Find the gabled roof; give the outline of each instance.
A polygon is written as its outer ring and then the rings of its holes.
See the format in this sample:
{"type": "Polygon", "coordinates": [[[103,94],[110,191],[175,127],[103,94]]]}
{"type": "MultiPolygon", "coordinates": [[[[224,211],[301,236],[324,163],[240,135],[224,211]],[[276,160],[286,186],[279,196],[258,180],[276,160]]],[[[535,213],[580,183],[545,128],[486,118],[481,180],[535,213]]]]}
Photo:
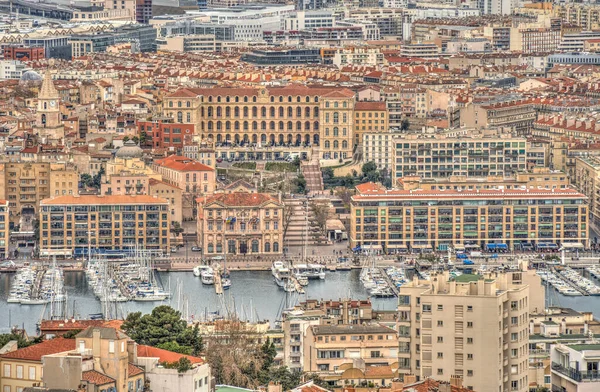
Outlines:
{"type": "Polygon", "coordinates": [[[91,384],[98,385],[98,386],[116,382],[116,380],[106,375],[94,370],[82,372],[82,380],[87,382],[91,384]]]}
{"type": "Polygon", "coordinates": [[[234,193],[222,193],[207,197],[205,202],[203,204],[206,206],[213,203],[217,203],[228,207],[253,206],[258,206],[268,202],[271,202],[279,204],[278,200],[268,194],[262,193],[232,192],[234,193]]]}
{"type": "Polygon", "coordinates": [[[99,332],[101,339],[112,339],[110,340],[126,339],[129,337],[122,332],[114,328],[106,327],[90,327],[76,335],[79,338],[92,338],[95,332],[99,332]]]}
{"type": "Polygon", "coordinates": [[[40,362],[42,357],[42,356],[55,354],[73,350],[76,348],[76,343],[75,339],[67,339],[60,337],[45,341],[44,342],[1,355],[0,357],[4,359],[14,359],[40,362]]]}
{"type": "Polygon", "coordinates": [[[128,365],[128,373],[129,377],[136,376],[136,375],[144,373],[144,370],[137,366],[130,363],[128,365]]]}
{"type": "Polygon", "coordinates": [[[192,159],[182,156],[172,155],[166,158],[154,161],[157,166],[166,167],[173,170],[180,171],[215,171],[213,168],[192,159]]]}

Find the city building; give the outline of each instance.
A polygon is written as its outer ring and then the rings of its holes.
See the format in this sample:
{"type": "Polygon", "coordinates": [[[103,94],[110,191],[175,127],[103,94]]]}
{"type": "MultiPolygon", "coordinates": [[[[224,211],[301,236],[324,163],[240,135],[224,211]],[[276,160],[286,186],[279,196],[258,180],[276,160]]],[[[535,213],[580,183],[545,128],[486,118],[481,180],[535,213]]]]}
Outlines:
{"type": "Polygon", "coordinates": [[[40,60],[45,58],[45,52],[43,47],[36,47],[20,45],[6,45],[2,47],[3,55],[4,59],[8,60],[31,61],[40,60]]]}
{"type": "Polygon", "coordinates": [[[90,327],[76,334],[73,340],[75,347],[71,350],[42,356],[43,373],[41,377],[44,386],[51,389],[76,390],[83,384],[86,391],[95,392],[100,392],[104,390],[111,390],[119,392],[143,391],[144,383],[144,369],[129,363],[129,352],[130,338],[118,329],[106,327],[90,327]]]}
{"type": "Polygon", "coordinates": [[[528,314],[535,309],[544,309],[544,295],[539,276],[533,271],[516,271],[490,273],[482,275],[466,274],[451,278],[448,271],[433,274],[431,280],[420,280],[416,277],[410,282],[400,287],[398,311],[399,349],[399,368],[402,375],[413,374],[420,380],[431,377],[441,381],[450,381],[452,376],[461,377],[466,388],[478,391],[529,391],[528,374],[529,335],[528,314]]]}
{"type": "Polygon", "coordinates": [[[551,391],[558,391],[591,392],[600,389],[600,377],[598,371],[598,356],[600,356],[600,345],[595,342],[581,344],[558,344],[551,347],[551,391]]]}
{"type": "Polygon", "coordinates": [[[60,96],[54,85],[50,71],[46,70],[42,84],[38,95],[36,117],[36,123],[34,128],[34,132],[43,139],[44,142],[50,144],[61,144],[65,136],[65,130],[62,121],[62,115],[60,109],[60,96]]]}
{"type": "Polygon", "coordinates": [[[534,103],[530,100],[520,100],[515,100],[484,103],[469,103],[460,109],[460,122],[463,127],[471,127],[480,129],[490,127],[501,127],[513,129],[520,134],[525,134],[531,129],[536,118],[536,111],[534,103]]]}
{"type": "Polygon", "coordinates": [[[145,133],[145,144],[150,144],[155,148],[166,148],[170,152],[181,156],[185,146],[191,144],[195,130],[194,124],[179,122],[174,122],[174,119],[168,117],[150,121],[137,121],[138,135],[145,133]]]}
{"type": "Polygon", "coordinates": [[[73,350],[76,348],[76,340],[59,337],[54,339],[44,341],[18,350],[15,343],[13,350],[0,355],[0,367],[2,370],[2,375],[0,379],[0,385],[3,391],[7,391],[15,392],[25,388],[30,388],[41,384],[43,375],[43,366],[42,359],[44,356],[73,350]]]}
{"type": "Polygon", "coordinates": [[[354,123],[354,145],[360,145],[363,141],[363,134],[368,133],[374,134],[381,133],[388,133],[389,129],[388,116],[388,111],[385,102],[363,102],[356,102],[354,109],[354,114],[355,118],[354,123]]]}
{"type": "Polygon", "coordinates": [[[32,224],[38,213],[41,200],[57,195],[76,195],[78,191],[79,176],[75,169],[65,164],[59,164],[28,162],[9,162],[0,164],[0,177],[3,181],[0,187],[0,198],[9,201],[10,212],[8,221],[10,229],[14,229],[15,225],[19,225],[24,229],[32,224]]]}
{"type": "Polygon", "coordinates": [[[155,160],[153,164],[153,170],[162,175],[164,181],[181,189],[186,193],[190,193],[194,195],[210,195],[216,190],[216,173],[215,169],[186,157],[176,155],[172,155],[166,158],[155,160]]]}
{"type": "Polygon", "coordinates": [[[201,246],[205,255],[240,254],[281,254],[283,250],[283,205],[281,201],[267,194],[261,193],[239,192],[231,193],[218,193],[214,195],[197,199],[198,209],[197,229],[198,235],[198,242],[201,246]]]}
{"type": "Polygon", "coordinates": [[[513,137],[510,133],[496,132],[485,132],[479,133],[472,130],[471,132],[455,134],[451,132],[435,134],[421,133],[395,135],[392,140],[395,145],[393,149],[394,157],[394,163],[392,170],[394,179],[415,175],[425,178],[440,178],[458,175],[477,177],[488,176],[506,176],[527,170],[526,159],[529,145],[525,137],[513,137]]]}
{"type": "Polygon", "coordinates": [[[40,255],[46,256],[55,255],[63,256],[87,252],[90,247],[102,249],[131,249],[137,246],[152,249],[169,250],[171,215],[168,200],[146,195],[114,195],[98,196],[94,195],[74,196],[61,196],[41,201],[39,217],[40,225],[40,255]]]}
{"type": "Polygon", "coordinates": [[[589,213],[593,224],[598,224],[600,221],[600,157],[595,156],[582,156],[574,158],[575,164],[575,175],[570,178],[575,187],[588,197],[589,213]]]}
{"type": "Polygon", "coordinates": [[[8,60],[0,60],[0,80],[13,79],[17,79],[18,81],[22,77],[25,72],[29,70],[26,65],[26,64],[19,60],[8,60]]]}
{"type": "Polygon", "coordinates": [[[357,185],[357,193],[351,200],[350,244],[352,248],[361,247],[390,251],[411,249],[415,251],[430,250],[442,250],[459,245],[472,244],[483,248],[489,243],[502,243],[510,249],[518,249],[525,244],[536,245],[542,243],[579,243],[587,247],[589,234],[587,196],[571,189],[496,189],[463,191],[459,190],[388,190],[371,183],[357,185]]]}
{"type": "Polygon", "coordinates": [[[182,223],[184,219],[189,220],[193,218],[193,216],[183,216],[184,209],[183,208],[183,193],[181,189],[168,183],[151,178],[148,183],[148,194],[157,197],[167,199],[170,203],[171,222],[175,222],[182,223]]]}
{"type": "Polygon", "coordinates": [[[10,218],[9,209],[9,201],[0,199],[0,257],[5,258],[9,257],[10,231],[10,226],[9,222],[10,218]]]}
{"type": "Polygon", "coordinates": [[[364,361],[364,367],[379,366],[388,366],[398,361],[398,333],[395,329],[375,324],[352,324],[350,325],[314,325],[308,326],[304,340],[302,363],[302,369],[306,372],[317,373],[324,376],[331,372],[337,372],[341,365],[356,359],[364,361]]]}
{"type": "Polygon", "coordinates": [[[321,52],[317,49],[293,48],[295,49],[256,49],[251,52],[242,55],[241,60],[255,65],[262,66],[284,65],[293,66],[304,66],[310,64],[321,64],[322,62],[321,52]]]}
{"type": "Polygon", "coordinates": [[[320,108],[322,133],[321,131],[322,148],[320,151],[320,158],[327,160],[343,161],[351,158],[355,139],[352,134],[355,127],[355,93],[347,89],[342,90],[332,91],[321,96],[321,103],[320,108]]]}

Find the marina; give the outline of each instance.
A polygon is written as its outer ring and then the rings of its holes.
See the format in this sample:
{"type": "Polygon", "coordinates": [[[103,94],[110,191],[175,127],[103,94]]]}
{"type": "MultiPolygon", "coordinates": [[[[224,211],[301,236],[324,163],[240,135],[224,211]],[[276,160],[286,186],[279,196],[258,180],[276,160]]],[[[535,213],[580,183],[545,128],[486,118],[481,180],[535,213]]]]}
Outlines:
{"type": "Polygon", "coordinates": [[[553,288],[561,294],[565,296],[581,296],[583,295],[582,291],[576,289],[569,283],[559,274],[549,269],[543,269],[536,272],[540,277],[542,281],[553,288]]]}
{"type": "Polygon", "coordinates": [[[586,278],[581,274],[575,270],[567,266],[562,266],[556,268],[562,278],[566,281],[577,290],[580,291],[584,295],[600,295],[600,288],[593,282],[589,279],[586,278]]]}
{"type": "Polygon", "coordinates": [[[18,270],[14,277],[7,300],[8,303],[18,303],[24,305],[44,305],[53,302],[62,302],[66,300],[63,284],[63,274],[62,269],[57,268],[55,264],[51,267],[46,266],[39,264],[31,266],[27,266],[18,270]]]}

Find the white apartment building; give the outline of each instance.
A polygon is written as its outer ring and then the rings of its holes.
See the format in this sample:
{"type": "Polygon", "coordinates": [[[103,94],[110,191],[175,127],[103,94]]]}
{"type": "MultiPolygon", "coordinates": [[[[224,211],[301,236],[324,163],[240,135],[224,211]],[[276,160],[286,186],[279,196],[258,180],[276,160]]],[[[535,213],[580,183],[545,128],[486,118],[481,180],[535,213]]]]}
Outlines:
{"type": "Polygon", "coordinates": [[[558,344],[551,347],[551,391],[578,392],[596,392],[600,390],[600,344],[595,343],[573,344],[558,344]]]}
{"type": "Polygon", "coordinates": [[[235,26],[234,37],[235,41],[263,41],[263,32],[268,31],[277,31],[283,29],[283,21],[286,15],[294,12],[294,5],[255,5],[247,4],[240,6],[223,9],[212,9],[202,10],[201,14],[209,17],[211,23],[226,24],[235,26]]]}
{"type": "Polygon", "coordinates": [[[324,27],[335,27],[335,18],[331,11],[321,10],[312,10],[310,11],[298,11],[286,15],[283,19],[283,29],[287,31],[292,30],[300,30],[324,27]]]}
{"type": "Polygon", "coordinates": [[[578,52],[582,52],[584,49],[584,41],[591,39],[600,39],[600,31],[583,31],[578,33],[572,33],[564,34],[558,46],[558,50],[563,53],[578,52]]]}
{"type": "Polygon", "coordinates": [[[21,61],[17,60],[2,60],[0,63],[0,80],[11,79],[20,79],[24,72],[26,72],[28,69],[21,61]]]}
{"type": "Polygon", "coordinates": [[[380,66],[384,64],[384,54],[378,48],[358,47],[353,47],[349,48],[341,48],[336,51],[333,57],[333,64],[341,68],[342,67],[348,65],[355,65],[380,66]]]}
{"type": "Polygon", "coordinates": [[[394,134],[390,133],[364,133],[362,142],[363,154],[363,162],[374,162],[379,169],[384,169],[391,170],[393,164],[394,150],[394,140],[393,138],[394,134]]]}
{"type": "Polygon", "coordinates": [[[543,309],[543,295],[531,295],[529,291],[543,291],[539,278],[533,271],[515,271],[504,273],[488,273],[483,276],[467,274],[450,278],[448,271],[430,276],[432,280],[414,280],[400,288],[398,312],[399,344],[399,369],[402,374],[415,374],[420,380],[430,377],[443,381],[449,381],[453,375],[462,377],[466,387],[479,392],[527,392],[529,387],[528,374],[529,313],[534,309],[543,309]]]}

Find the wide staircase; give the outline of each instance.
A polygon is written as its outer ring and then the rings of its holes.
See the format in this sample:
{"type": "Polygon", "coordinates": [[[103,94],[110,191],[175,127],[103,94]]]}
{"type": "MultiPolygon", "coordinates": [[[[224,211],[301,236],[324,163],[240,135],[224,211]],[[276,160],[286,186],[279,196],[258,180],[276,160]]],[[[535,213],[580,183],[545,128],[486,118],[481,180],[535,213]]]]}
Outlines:
{"type": "MultiPolygon", "coordinates": [[[[284,239],[286,246],[291,247],[303,246],[306,240],[306,245],[311,245],[317,243],[317,236],[319,231],[317,223],[315,219],[314,213],[310,207],[311,206],[305,207],[304,202],[308,200],[305,198],[286,198],[284,201],[285,208],[291,210],[291,214],[289,223],[284,239]],[[305,220],[308,215],[308,222],[305,220]]],[[[287,219],[287,210],[284,214],[284,219],[287,219]]]]}
{"type": "Polygon", "coordinates": [[[318,153],[313,153],[312,156],[311,161],[301,163],[301,171],[306,181],[306,188],[311,192],[320,191],[324,191],[324,186],[319,162],[318,153]]]}

